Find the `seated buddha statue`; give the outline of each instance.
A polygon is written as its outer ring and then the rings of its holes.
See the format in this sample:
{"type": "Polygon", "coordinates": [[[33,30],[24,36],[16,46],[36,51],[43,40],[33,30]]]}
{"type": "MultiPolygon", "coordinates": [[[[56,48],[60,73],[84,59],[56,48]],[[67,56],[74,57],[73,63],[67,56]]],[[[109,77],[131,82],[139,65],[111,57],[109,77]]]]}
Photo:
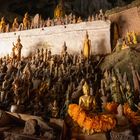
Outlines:
{"type": "Polygon", "coordinates": [[[88,84],[87,83],[86,81],[85,84],[83,86],[83,93],[84,95],[79,98],[79,106],[85,110],[87,111],[91,111],[94,107],[95,109],[96,103],[95,98],[91,95],[90,94],[90,88],[88,84]]]}

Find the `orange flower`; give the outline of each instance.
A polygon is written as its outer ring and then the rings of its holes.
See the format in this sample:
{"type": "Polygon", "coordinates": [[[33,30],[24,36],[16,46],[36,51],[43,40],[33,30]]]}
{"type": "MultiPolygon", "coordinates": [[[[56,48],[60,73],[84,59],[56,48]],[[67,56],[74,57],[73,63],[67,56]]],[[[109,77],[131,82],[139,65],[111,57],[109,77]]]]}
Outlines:
{"type": "Polygon", "coordinates": [[[111,113],[115,113],[116,115],[117,111],[118,104],[114,102],[110,102],[106,104],[105,107],[106,110],[111,113]]]}
{"type": "Polygon", "coordinates": [[[86,118],[86,113],[83,111],[82,110],[79,114],[77,122],[81,128],[82,127],[83,127],[84,122],[86,118]]]}
{"type": "Polygon", "coordinates": [[[84,124],[83,124],[86,130],[91,130],[93,122],[93,121],[90,117],[86,117],[84,124]]]}
{"type": "Polygon", "coordinates": [[[71,116],[73,120],[77,122],[80,127],[85,129],[88,132],[93,132],[91,133],[98,132],[105,132],[109,130],[110,130],[115,127],[116,123],[116,121],[112,115],[98,115],[90,117],[88,116],[87,115],[82,109],[83,108],[79,108],[81,107],[75,104],[71,104],[70,106],[69,104],[68,112],[70,116],[71,116]]]}
{"type": "Polygon", "coordinates": [[[138,116],[138,113],[131,110],[131,109],[127,103],[125,104],[124,104],[123,108],[124,106],[124,115],[135,125],[136,125],[140,124],[140,116],[138,116]]]}

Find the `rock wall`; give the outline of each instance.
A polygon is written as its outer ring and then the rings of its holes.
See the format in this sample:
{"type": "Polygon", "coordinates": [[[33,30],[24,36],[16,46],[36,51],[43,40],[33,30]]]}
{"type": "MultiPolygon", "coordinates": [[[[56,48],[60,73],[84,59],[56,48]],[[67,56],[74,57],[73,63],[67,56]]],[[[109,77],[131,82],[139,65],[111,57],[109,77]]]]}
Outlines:
{"type": "Polygon", "coordinates": [[[89,39],[91,40],[92,50],[91,48],[92,54],[107,54],[111,52],[110,39],[110,21],[95,21],[93,22],[84,22],[77,24],[70,24],[65,26],[63,25],[34,29],[30,30],[18,31],[19,32],[1,33],[0,36],[0,54],[1,56],[6,55],[12,52],[13,42],[17,43],[16,42],[18,36],[19,34],[21,38],[21,42],[23,46],[22,53],[23,56],[26,56],[37,49],[38,48],[46,48],[51,49],[52,53],[55,54],[60,53],[65,40],[67,45],[69,53],[77,53],[81,51],[83,47],[83,43],[85,38],[86,31],[88,31],[89,35],[89,39]]]}
{"type": "Polygon", "coordinates": [[[120,35],[125,36],[128,31],[134,31],[138,34],[140,35],[140,7],[134,7],[127,9],[120,12],[109,15],[109,18],[113,24],[113,22],[116,23],[117,23],[119,29],[120,35]]]}

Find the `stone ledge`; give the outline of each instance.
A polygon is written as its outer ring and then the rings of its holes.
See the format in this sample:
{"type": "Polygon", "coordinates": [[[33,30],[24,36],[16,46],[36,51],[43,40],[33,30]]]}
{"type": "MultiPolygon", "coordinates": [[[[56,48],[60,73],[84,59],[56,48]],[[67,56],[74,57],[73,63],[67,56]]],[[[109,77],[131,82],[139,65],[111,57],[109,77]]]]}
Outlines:
{"type": "Polygon", "coordinates": [[[71,139],[72,138],[74,138],[78,140],[107,140],[106,134],[104,133],[95,134],[91,135],[82,134],[76,133],[72,133],[71,139]]]}

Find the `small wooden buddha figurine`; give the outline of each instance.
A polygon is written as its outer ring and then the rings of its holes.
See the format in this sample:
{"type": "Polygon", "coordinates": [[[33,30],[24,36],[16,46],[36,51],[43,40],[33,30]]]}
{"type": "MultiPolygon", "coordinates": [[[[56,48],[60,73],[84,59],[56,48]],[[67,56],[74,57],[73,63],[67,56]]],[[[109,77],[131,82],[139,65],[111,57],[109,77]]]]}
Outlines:
{"type": "Polygon", "coordinates": [[[13,22],[12,27],[12,31],[17,31],[19,27],[18,18],[16,17],[13,22]]]}
{"type": "Polygon", "coordinates": [[[59,110],[56,100],[54,100],[52,107],[52,112],[51,110],[52,114],[52,117],[56,118],[57,116],[58,118],[59,110]]]}

